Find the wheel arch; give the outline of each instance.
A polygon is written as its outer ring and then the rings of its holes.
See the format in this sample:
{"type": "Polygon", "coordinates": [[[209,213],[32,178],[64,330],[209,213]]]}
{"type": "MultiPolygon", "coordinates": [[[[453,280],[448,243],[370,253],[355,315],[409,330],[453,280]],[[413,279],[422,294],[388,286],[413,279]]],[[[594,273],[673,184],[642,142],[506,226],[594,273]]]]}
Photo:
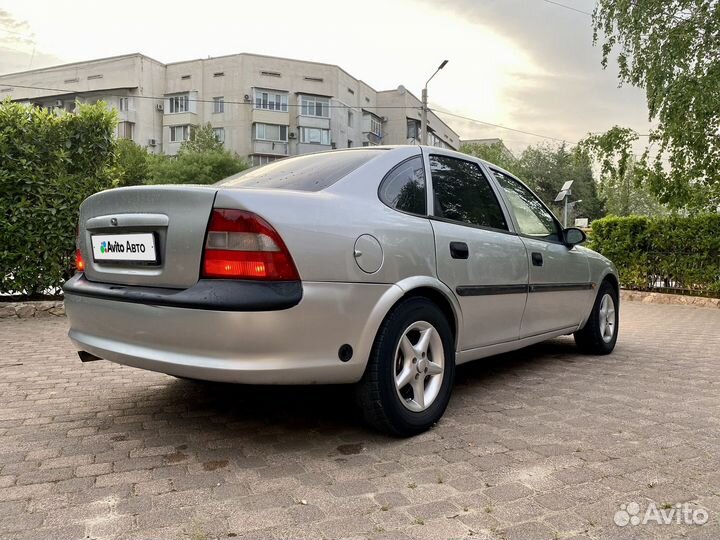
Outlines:
{"type": "Polygon", "coordinates": [[[369,318],[369,324],[366,328],[363,337],[363,356],[365,360],[369,354],[380,327],[391,311],[402,301],[411,297],[426,297],[435,303],[447,317],[452,330],[455,346],[455,352],[459,351],[460,335],[463,326],[461,308],[453,292],[444,284],[436,278],[429,276],[414,276],[402,280],[393,285],[379,300],[369,318]]]}

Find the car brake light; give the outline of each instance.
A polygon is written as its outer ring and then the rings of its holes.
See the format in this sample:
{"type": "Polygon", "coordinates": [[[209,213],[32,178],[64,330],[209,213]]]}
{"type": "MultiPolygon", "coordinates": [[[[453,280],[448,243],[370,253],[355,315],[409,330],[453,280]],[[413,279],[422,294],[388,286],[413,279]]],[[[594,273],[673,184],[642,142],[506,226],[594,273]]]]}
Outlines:
{"type": "Polygon", "coordinates": [[[75,254],[75,259],[74,264],[76,271],[81,272],[85,271],[85,263],[81,253],[80,249],[76,249],[75,254]]]}
{"type": "Polygon", "coordinates": [[[74,267],[77,272],[83,272],[85,269],[85,264],[79,245],[79,234],[80,236],[79,224],[76,230],[76,247],[74,261],[74,267]]]}
{"type": "Polygon", "coordinates": [[[268,222],[251,212],[229,209],[214,209],[211,217],[206,239],[202,269],[202,276],[208,278],[226,278],[283,281],[299,280],[298,272],[287,248],[277,232],[268,222]]]}

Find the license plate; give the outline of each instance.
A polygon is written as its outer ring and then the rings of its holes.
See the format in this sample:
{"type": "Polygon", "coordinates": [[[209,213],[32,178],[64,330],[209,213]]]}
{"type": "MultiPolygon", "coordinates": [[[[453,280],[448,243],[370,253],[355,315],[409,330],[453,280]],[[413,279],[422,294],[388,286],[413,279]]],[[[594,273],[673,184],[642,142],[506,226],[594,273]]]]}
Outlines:
{"type": "Polygon", "coordinates": [[[155,241],[155,235],[152,233],[138,233],[136,234],[98,235],[92,235],[91,240],[94,260],[99,261],[119,261],[142,262],[157,262],[157,255],[155,241]]]}

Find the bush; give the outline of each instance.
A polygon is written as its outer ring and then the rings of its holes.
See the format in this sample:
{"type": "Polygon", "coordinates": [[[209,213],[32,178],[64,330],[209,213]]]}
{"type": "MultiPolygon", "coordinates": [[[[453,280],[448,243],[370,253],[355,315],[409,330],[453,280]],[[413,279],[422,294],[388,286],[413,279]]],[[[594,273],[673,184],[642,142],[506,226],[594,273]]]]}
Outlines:
{"type": "Polygon", "coordinates": [[[45,293],[55,293],[71,275],[79,206],[85,198],[96,192],[111,186],[111,169],[114,159],[116,117],[103,103],[79,106],[78,114],[58,114],[39,108],[25,106],[5,100],[0,105],[0,237],[0,292],[32,296],[45,293]]]}
{"type": "Polygon", "coordinates": [[[216,137],[211,124],[192,130],[191,139],[183,143],[177,157],[163,155],[149,156],[149,184],[212,184],[248,168],[248,164],[235,153],[228,151],[216,137]]]}
{"type": "Polygon", "coordinates": [[[114,173],[115,178],[113,182],[113,187],[121,187],[145,184],[150,177],[149,155],[147,149],[138,145],[129,139],[118,139],[116,145],[116,165],[114,173]]]}
{"type": "Polygon", "coordinates": [[[671,216],[663,217],[607,217],[593,222],[590,247],[612,260],[619,270],[621,284],[627,288],[647,290],[656,289],[693,294],[720,294],[720,214],[706,214],[690,217],[671,216]]]}

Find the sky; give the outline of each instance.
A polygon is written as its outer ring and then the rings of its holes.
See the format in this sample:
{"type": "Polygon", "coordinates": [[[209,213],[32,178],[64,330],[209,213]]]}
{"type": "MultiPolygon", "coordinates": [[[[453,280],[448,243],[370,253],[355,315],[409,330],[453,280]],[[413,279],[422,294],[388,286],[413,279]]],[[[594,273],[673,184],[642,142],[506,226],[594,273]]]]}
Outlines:
{"type": "Polygon", "coordinates": [[[207,0],[202,2],[126,0],[120,3],[99,0],[0,0],[0,74],[102,57],[139,52],[163,62],[247,52],[337,64],[378,90],[391,89],[401,84],[419,96],[424,83],[444,58],[450,61],[428,86],[430,106],[464,139],[499,137],[517,154],[530,144],[578,141],[589,132],[601,132],[619,124],[647,134],[649,127],[643,90],[618,85],[614,64],[603,71],[599,46],[593,46],[590,14],[594,0],[557,0],[575,11],[546,0],[367,0],[351,2],[343,0],[275,0],[263,2],[207,0]],[[547,137],[541,138],[441,114],[438,110],[547,137]]]}

